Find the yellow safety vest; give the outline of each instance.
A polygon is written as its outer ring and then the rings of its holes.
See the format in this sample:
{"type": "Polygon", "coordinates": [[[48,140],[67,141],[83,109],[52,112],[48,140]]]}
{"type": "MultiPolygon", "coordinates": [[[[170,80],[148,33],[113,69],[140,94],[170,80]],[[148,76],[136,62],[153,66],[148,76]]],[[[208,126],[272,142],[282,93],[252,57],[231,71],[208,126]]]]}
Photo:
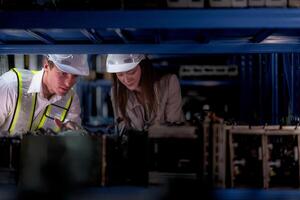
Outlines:
{"type": "Polygon", "coordinates": [[[50,128],[56,132],[60,131],[59,127],[54,123],[54,118],[57,118],[64,122],[70,108],[74,95],[74,91],[70,90],[62,99],[53,104],[48,105],[37,117],[38,121],[34,121],[34,115],[36,107],[37,99],[37,93],[29,93],[27,92],[29,88],[31,81],[35,71],[31,71],[27,70],[13,68],[12,71],[16,74],[18,81],[18,88],[16,104],[14,108],[13,116],[8,130],[12,136],[14,133],[24,133],[28,131],[33,131],[42,128],[50,128]]]}

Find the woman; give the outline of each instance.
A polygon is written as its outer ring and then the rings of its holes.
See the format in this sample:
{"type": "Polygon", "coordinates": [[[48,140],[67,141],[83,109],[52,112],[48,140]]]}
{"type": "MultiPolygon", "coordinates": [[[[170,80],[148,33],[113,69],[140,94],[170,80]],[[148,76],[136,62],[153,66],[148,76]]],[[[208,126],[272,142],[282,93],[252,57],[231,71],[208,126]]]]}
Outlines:
{"type": "Polygon", "coordinates": [[[107,67],[107,72],[113,73],[112,102],[114,110],[115,119],[118,124],[118,131],[120,135],[125,129],[146,130],[151,125],[157,124],[178,123],[184,122],[181,104],[182,104],[181,92],[179,82],[176,76],[170,74],[162,76],[159,76],[154,70],[149,59],[145,55],[139,54],[109,54],[106,61],[107,67]]]}

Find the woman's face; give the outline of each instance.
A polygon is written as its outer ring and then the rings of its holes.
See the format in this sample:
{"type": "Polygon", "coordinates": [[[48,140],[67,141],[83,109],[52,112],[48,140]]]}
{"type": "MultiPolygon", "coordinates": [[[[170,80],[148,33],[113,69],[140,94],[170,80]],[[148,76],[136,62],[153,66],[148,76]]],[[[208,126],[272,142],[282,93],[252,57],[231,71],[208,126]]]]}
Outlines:
{"type": "Polygon", "coordinates": [[[122,72],[116,73],[117,77],[122,84],[126,86],[129,90],[134,91],[138,91],[139,89],[139,84],[141,76],[141,69],[140,65],[137,65],[136,67],[126,72],[122,72]]]}

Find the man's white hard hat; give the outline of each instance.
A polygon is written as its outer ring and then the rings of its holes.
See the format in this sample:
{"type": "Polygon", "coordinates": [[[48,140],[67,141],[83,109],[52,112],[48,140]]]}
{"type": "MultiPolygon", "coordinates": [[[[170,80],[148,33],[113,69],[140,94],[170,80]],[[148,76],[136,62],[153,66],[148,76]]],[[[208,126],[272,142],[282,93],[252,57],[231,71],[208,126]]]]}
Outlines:
{"type": "Polygon", "coordinates": [[[130,70],[134,68],[144,59],[145,59],[145,55],[141,54],[108,54],[106,62],[106,68],[107,72],[112,73],[125,72],[130,70]]]}
{"type": "Polygon", "coordinates": [[[76,75],[82,75],[84,76],[89,75],[89,68],[88,64],[87,55],[85,54],[48,54],[47,56],[48,60],[52,61],[57,67],[60,70],[64,72],[76,75]]]}

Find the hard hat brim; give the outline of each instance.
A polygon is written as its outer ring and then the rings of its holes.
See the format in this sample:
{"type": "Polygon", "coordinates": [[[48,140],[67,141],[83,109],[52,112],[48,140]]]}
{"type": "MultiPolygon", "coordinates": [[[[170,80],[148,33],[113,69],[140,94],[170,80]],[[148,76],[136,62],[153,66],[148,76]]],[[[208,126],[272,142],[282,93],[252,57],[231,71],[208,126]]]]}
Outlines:
{"type": "Polygon", "coordinates": [[[89,69],[87,68],[79,70],[78,68],[75,68],[69,65],[61,64],[62,63],[53,62],[57,67],[60,70],[66,73],[68,73],[76,75],[80,75],[85,76],[89,75],[89,69]]]}
{"type": "Polygon", "coordinates": [[[126,63],[126,64],[110,65],[107,66],[107,72],[112,73],[126,72],[136,67],[139,63],[126,63]]]}

